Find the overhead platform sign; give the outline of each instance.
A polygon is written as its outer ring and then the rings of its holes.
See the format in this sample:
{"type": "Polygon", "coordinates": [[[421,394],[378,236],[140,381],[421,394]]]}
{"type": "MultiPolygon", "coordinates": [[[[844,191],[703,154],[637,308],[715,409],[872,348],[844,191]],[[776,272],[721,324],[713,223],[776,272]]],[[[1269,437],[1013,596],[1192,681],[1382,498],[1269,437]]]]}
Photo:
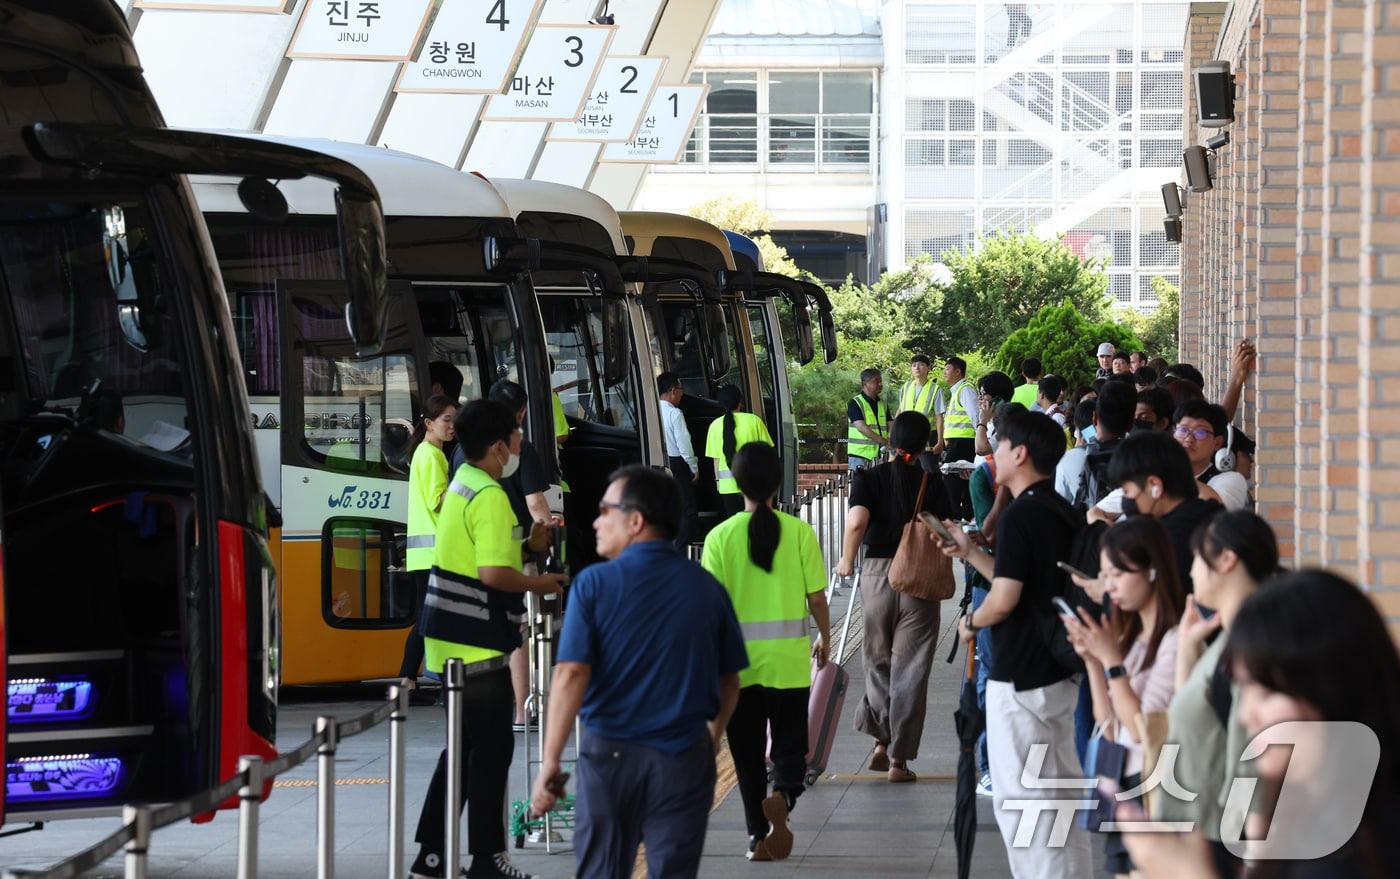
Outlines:
{"type": "Polygon", "coordinates": [[[432,0],[308,0],[295,30],[287,56],[294,58],[313,58],[404,61],[410,60],[432,10],[432,0]]]}
{"type": "Polygon", "coordinates": [[[562,141],[627,142],[636,135],[667,62],[666,58],[639,56],[610,56],[604,60],[600,72],[589,94],[584,110],[576,120],[566,123],[557,123],[552,126],[549,139],[562,141]]]}
{"type": "Polygon", "coordinates": [[[210,11],[223,11],[285,14],[288,13],[296,0],[135,0],[134,6],[138,8],[151,9],[172,9],[210,11]]]}
{"type": "Polygon", "coordinates": [[[481,118],[485,120],[510,121],[565,122],[576,120],[582,114],[616,29],[616,26],[539,24],[534,30],[505,92],[489,98],[481,118]]]}
{"type": "Polygon", "coordinates": [[[544,0],[444,0],[430,27],[427,39],[416,60],[404,66],[395,87],[396,92],[422,93],[501,94],[518,62],[527,37],[543,5],[544,0]]]}
{"type": "Polygon", "coordinates": [[[705,96],[709,85],[664,85],[657,88],[636,135],[628,142],[607,144],[599,160],[603,162],[669,164],[678,162],[696,123],[705,96]]]}

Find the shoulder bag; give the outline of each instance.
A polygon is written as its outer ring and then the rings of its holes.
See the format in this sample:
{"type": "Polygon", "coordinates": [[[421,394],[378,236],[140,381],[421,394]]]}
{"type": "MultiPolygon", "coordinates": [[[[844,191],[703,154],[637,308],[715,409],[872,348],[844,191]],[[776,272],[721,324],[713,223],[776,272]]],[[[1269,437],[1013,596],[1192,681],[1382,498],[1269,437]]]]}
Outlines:
{"type": "Polygon", "coordinates": [[[918,521],[930,476],[926,471],[922,476],[919,492],[909,521],[905,524],[899,544],[889,568],[888,579],[891,588],[898,592],[928,601],[942,601],[952,597],[955,590],[951,559],[944,555],[934,535],[918,521]]]}

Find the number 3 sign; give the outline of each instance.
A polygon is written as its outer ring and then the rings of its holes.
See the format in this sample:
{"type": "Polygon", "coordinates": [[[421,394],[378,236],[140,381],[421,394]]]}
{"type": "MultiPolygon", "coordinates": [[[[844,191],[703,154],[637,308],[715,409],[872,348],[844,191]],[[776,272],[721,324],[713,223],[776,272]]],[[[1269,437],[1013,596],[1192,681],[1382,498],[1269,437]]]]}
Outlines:
{"type": "Polygon", "coordinates": [[[535,28],[505,92],[490,98],[481,117],[485,120],[560,122],[576,120],[582,112],[616,29],[616,26],[540,24],[535,28]]]}

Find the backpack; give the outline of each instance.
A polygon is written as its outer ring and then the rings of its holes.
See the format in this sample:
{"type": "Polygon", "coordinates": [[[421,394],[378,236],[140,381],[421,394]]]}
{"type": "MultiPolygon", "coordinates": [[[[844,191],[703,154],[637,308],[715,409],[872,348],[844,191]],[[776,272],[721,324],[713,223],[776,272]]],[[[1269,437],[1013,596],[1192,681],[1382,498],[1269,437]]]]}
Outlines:
{"type": "MultiPolygon", "coordinates": [[[[1105,523],[1086,524],[1076,511],[1057,494],[1052,491],[1047,494],[1040,492],[1029,492],[1025,495],[1047,512],[1060,517],[1071,529],[1073,534],[1067,563],[1078,568],[1087,574],[1096,575],[1099,569],[1098,556],[1099,541],[1107,527],[1105,523]]],[[[1054,604],[1047,599],[1043,607],[1032,608],[1035,618],[1035,627],[1043,646],[1057,664],[1070,673],[1078,674],[1085,671],[1085,664],[1069,643],[1066,628],[1054,604]]],[[[1062,598],[1074,609],[1086,608],[1097,618],[1102,608],[1093,602],[1084,590],[1076,585],[1067,574],[1061,573],[1057,595],[1062,598]]]]}
{"type": "Polygon", "coordinates": [[[1115,487],[1108,478],[1109,463],[1113,454],[1121,443],[1121,438],[1088,444],[1086,448],[1085,463],[1073,503],[1074,507],[1081,512],[1086,511],[1110,493],[1115,487]]]}

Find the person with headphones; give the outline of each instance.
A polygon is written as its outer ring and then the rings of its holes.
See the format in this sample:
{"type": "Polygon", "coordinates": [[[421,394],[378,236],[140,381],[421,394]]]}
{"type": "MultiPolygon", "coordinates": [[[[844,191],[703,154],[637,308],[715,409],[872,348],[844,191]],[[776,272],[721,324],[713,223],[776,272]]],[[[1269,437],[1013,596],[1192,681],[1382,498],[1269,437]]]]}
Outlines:
{"type": "Polygon", "coordinates": [[[1250,503],[1248,481],[1235,470],[1235,455],[1230,446],[1233,436],[1233,430],[1222,407],[1202,400],[1188,400],[1178,406],[1173,415],[1174,436],[1187,452],[1196,479],[1211,490],[1203,495],[1214,494],[1229,511],[1247,509],[1250,503]]]}

